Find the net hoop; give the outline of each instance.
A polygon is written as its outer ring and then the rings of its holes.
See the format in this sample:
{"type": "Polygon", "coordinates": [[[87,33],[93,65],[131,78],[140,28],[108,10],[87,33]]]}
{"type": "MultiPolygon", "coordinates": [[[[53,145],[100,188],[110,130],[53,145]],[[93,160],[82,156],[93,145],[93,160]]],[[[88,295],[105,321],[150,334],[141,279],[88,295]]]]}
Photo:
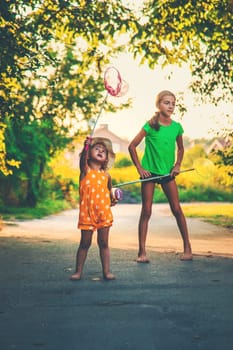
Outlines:
{"type": "Polygon", "coordinates": [[[128,92],[129,88],[129,84],[124,80],[122,80],[121,85],[121,87],[119,93],[114,97],[121,97],[123,96],[128,92]]]}
{"type": "Polygon", "coordinates": [[[105,88],[110,95],[115,97],[119,95],[121,93],[122,79],[120,74],[118,70],[114,67],[110,67],[106,69],[104,76],[104,84],[105,88]]]}
{"type": "Polygon", "coordinates": [[[120,73],[115,67],[111,66],[106,69],[104,75],[104,86],[107,92],[107,93],[104,99],[99,113],[96,119],[93,127],[91,132],[91,136],[93,135],[98,121],[100,117],[105,104],[108,96],[109,94],[112,96],[116,97],[120,97],[122,96],[128,91],[129,87],[128,83],[122,79],[120,73]]]}

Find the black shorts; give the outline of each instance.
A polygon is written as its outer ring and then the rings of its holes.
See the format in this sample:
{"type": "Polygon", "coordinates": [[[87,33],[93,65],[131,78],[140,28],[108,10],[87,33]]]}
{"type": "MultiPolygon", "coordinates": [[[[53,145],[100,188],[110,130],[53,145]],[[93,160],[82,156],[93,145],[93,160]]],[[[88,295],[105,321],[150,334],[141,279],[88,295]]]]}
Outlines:
{"type": "Polygon", "coordinates": [[[152,182],[159,184],[164,184],[168,183],[173,180],[175,179],[175,177],[170,175],[165,175],[167,176],[157,174],[151,173],[151,176],[147,178],[148,180],[149,181],[150,181],[149,179],[155,177],[157,178],[155,179],[151,179],[152,182]]]}

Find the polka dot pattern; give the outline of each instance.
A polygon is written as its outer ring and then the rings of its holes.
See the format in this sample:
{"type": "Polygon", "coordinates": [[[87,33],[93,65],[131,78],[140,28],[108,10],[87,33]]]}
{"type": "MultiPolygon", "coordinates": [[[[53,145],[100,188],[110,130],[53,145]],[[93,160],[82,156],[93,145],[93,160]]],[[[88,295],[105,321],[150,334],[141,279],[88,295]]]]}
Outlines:
{"type": "Polygon", "coordinates": [[[99,228],[111,226],[113,221],[113,217],[110,206],[111,203],[110,198],[110,194],[107,186],[108,182],[108,175],[102,170],[93,170],[89,168],[88,169],[86,176],[81,180],[80,185],[80,198],[79,215],[78,228],[85,230],[94,230],[99,228]]]}

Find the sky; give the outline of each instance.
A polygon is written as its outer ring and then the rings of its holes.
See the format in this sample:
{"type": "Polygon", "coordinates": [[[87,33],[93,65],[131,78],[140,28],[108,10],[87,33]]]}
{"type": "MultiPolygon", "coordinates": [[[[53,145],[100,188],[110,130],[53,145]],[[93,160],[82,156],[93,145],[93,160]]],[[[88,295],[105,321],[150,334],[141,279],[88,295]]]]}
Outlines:
{"type": "Polygon", "coordinates": [[[132,107],[116,113],[107,113],[103,111],[97,125],[104,124],[108,124],[109,130],[116,134],[120,137],[125,139],[130,140],[138,133],[143,125],[154,113],[156,109],[155,104],[155,98],[158,93],[163,90],[169,90],[176,94],[180,92],[184,93],[184,101],[188,112],[181,118],[177,109],[171,118],[182,123],[184,130],[184,135],[192,139],[203,138],[210,139],[215,136],[217,131],[223,126],[227,118],[222,115],[227,112],[232,115],[232,106],[224,104],[217,107],[211,104],[199,106],[195,105],[194,95],[187,89],[191,81],[191,76],[188,67],[184,65],[181,69],[176,66],[162,70],[158,65],[154,70],[149,69],[147,65],[140,66],[138,62],[134,60],[130,54],[122,54],[117,59],[113,60],[110,64],[118,69],[122,77],[129,85],[129,89],[127,93],[124,97],[115,97],[109,96],[107,100],[117,105],[128,98],[132,98],[132,107]],[[168,78],[172,71],[172,78],[168,78]]]}

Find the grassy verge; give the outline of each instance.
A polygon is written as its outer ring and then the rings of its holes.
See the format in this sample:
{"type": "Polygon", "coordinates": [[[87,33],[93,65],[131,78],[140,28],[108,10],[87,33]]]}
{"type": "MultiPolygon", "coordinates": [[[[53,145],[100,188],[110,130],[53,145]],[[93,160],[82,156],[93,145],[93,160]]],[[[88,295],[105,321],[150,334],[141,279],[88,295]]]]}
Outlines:
{"type": "Polygon", "coordinates": [[[0,217],[4,220],[16,220],[14,219],[24,220],[37,219],[57,213],[67,209],[71,208],[70,204],[66,201],[62,200],[58,200],[54,201],[50,200],[46,200],[46,201],[39,203],[38,204],[35,208],[23,207],[18,208],[14,207],[8,207],[0,208],[0,217]]]}
{"type": "Polygon", "coordinates": [[[205,203],[201,202],[203,203],[183,204],[182,206],[184,213],[186,217],[200,218],[207,222],[213,223],[213,224],[228,228],[233,228],[233,204],[231,203],[205,203]]]}

